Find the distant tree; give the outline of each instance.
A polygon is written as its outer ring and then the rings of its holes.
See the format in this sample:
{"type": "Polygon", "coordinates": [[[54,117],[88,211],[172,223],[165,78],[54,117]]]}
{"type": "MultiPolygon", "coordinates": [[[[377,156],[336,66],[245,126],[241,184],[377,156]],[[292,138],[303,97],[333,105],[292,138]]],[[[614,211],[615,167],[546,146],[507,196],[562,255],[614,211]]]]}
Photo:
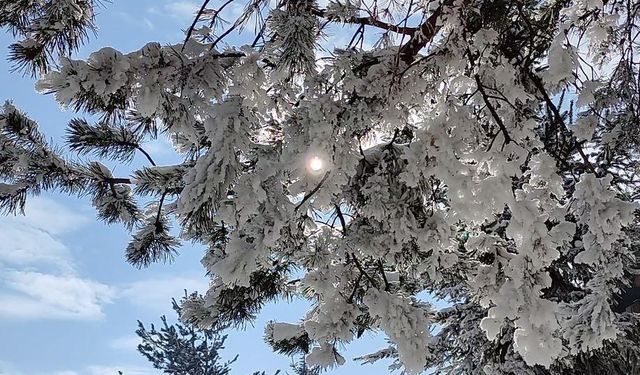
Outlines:
{"type": "MultiPolygon", "coordinates": [[[[225,375],[230,373],[230,364],[235,361],[238,357],[226,362],[222,362],[219,351],[223,349],[226,335],[221,335],[219,329],[200,329],[178,321],[172,324],[168,322],[166,316],[161,316],[161,325],[157,327],[152,323],[148,329],[142,322],[138,321],[138,327],[136,333],[142,341],[138,346],[138,351],[152,363],[155,368],[171,375],[225,375]]],[[[173,310],[180,316],[181,308],[174,298],[172,302],[173,310]]]]}
{"type": "Polygon", "coordinates": [[[293,370],[293,374],[298,375],[319,375],[323,368],[316,366],[309,366],[305,360],[303,356],[299,360],[291,364],[291,369],[293,370]]]}

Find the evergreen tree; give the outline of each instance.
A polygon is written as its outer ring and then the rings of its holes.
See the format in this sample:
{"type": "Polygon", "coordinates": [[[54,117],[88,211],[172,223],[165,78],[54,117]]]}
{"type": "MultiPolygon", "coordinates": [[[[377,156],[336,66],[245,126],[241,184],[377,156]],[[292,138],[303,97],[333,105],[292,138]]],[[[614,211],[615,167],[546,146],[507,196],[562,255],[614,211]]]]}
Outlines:
{"type": "MultiPolygon", "coordinates": [[[[230,365],[238,358],[222,363],[219,352],[223,347],[226,337],[215,330],[205,329],[198,329],[192,326],[186,325],[179,321],[173,324],[167,322],[166,316],[161,316],[161,325],[157,328],[152,323],[147,329],[142,322],[138,321],[137,335],[141,340],[137,350],[158,369],[169,375],[226,375],[230,373],[230,365]]],[[[173,299],[172,305],[175,312],[180,316],[182,307],[173,299]]]]}
{"type": "Polygon", "coordinates": [[[0,1],[0,22],[47,53],[12,53],[17,62],[42,75],[36,89],[54,96],[61,105],[99,119],[95,125],[79,117],[67,126],[70,155],[93,155],[97,160],[83,163],[47,143],[34,122],[10,103],[4,106],[0,119],[0,207],[6,213],[21,212],[27,197],[49,189],[90,196],[101,220],[121,223],[134,233],[125,258],[137,267],[174,257],[181,240],[202,243],[208,248],[202,262],[212,277],[210,291],[182,303],[181,318],[208,330],[251,321],[266,302],[293,296],[309,299],[314,307],[297,323],[271,323],[266,338],[278,352],[305,354],[306,364],[326,368],[344,363],[339,347],[374,329],[385,332],[391,345],[361,359],[366,363],[391,357],[392,367],[416,374],[426,369],[455,374],[635,374],[640,362],[640,321],[630,306],[638,294],[631,282],[638,272],[636,254],[639,250],[640,144],[639,2],[619,0],[331,0],[324,6],[312,0],[247,0],[240,16],[229,24],[221,21],[236,0],[215,4],[205,0],[181,43],[165,46],[152,42],[129,54],[105,47],[83,61],[67,57],[89,25],[91,12],[56,13],[55,38],[30,36],[47,22],[48,6],[82,3],[77,0],[0,1]],[[183,163],[159,167],[144,149],[144,142],[160,136],[170,138],[183,163]],[[131,176],[115,176],[100,160],[130,161],[135,152],[146,156],[149,166],[131,171],[131,176]],[[416,297],[427,292],[451,305],[439,311],[416,297]],[[332,50],[322,38],[335,32],[353,34],[332,50]],[[55,70],[42,61],[58,54],[63,56],[55,70]],[[179,239],[171,235],[170,224],[180,227],[179,239]]]}
{"type": "Polygon", "coordinates": [[[321,372],[321,368],[320,368],[316,366],[312,367],[308,366],[304,359],[304,357],[303,356],[300,360],[291,364],[291,368],[293,372],[294,375],[319,375],[321,372]]]}

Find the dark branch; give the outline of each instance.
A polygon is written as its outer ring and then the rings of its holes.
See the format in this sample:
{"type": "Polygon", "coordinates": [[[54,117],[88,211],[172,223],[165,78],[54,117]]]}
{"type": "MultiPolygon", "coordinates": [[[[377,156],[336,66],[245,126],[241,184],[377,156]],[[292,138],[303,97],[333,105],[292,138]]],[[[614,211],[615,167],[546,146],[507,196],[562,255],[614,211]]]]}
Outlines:
{"type": "Polygon", "coordinates": [[[350,295],[347,300],[348,303],[353,303],[353,301],[357,292],[357,291],[360,286],[360,282],[364,274],[362,273],[361,272],[358,276],[358,277],[355,282],[354,287],[351,294],[350,295]]]}
{"type": "Polygon", "coordinates": [[[305,195],[301,202],[295,207],[295,212],[320,189],[328,177],[330,173],[331,172],[327,171],[316,187],[305,195]]]}
{"type": "Polygon", "coordinates": [[[136,144],[136,149],[137,149],[145,156],[152,166],[156,166],[156,164],[152,158],[141,146],[137,145],[136,144]]]}
{"type": "Polygon", "coordinates": [[[338,204],[333,205],[335,206],[336,214],[341,224],[343,235],[346,235],[347,229],[346,225],[346,221],[342,212],[338,204]]]}
{"type": "Polygon", "coordinates": [[[372,17],[360,17],[340,18],[332,15],[328,15],[325,9],[313,9],[311,13],[319,17],[325,18],[330,21],[368,26],[372,26],[399,34],[403,34],[412,36],[422,28],[412,27],[400,26],[388,23],[372,17]]]}
{"type": "Polygon", "coordinates": [[[385,273],[383,264],[381,260],[379,259],[377,263],[378,265],[378,267],[384,281],[385,287],[385,291],[389,291],[390,289],[390,285],[387,278],[385,273]]]}
{"type": "Polygon", "coordinates": [[[104,178],[104,181],[110,184],[132,184],[132,183],[131,179],[127,178],[104,178]]]}
{"type": "Polygon", "coordinates": [[[504,144],[509,144],[512,140],[502,120],[493,106],[485,90],[482,82],[479,75],[475,73],[474,77],[478,87],[478,91],[479,91],[485,103],[496,123],[499,127],[503,135],[505,140],[504,144]]]}
{"type": "Polygon", "coordinates": [[[160,200],[159,200],[157,212],[155,222],[156,232],[158,232],[162,230],[160,218],[161,219],[162,210],[165,198],[167,193],[165,191],[161,196],[160,200]]]}
{"type": "Polygon", "coordinates": [[[211,0],[205,0],[198,12],[187,32],[185,40],[181,49],[183,52],[186,45],[186,44],[189,40],[195,28],[206,8],[206,7],[210,1],[211,0]]]}
{"type": "Polygon", "coordinates": [[[440,29],[437,25],[437,20],[442,14],[443,5],[447,5],[453,2],[450,0],[446,0],[444,4],[438,7],[427,19],[416,32],[412,34],[411,39],[404,45],[400,49],[400,54],[405,62],[412,63],[419,51],[427,45],[435,36],[440,29]]]}
{"type": "MultiPolygon", "coordinates": [[[[541,94],[543,99],[553,114],[554,122],[558,125],[560,125],[563,129],[567,129],[567,127],[558,108],[553,102],[546,91],[546,90],[542,81],[538,76],[531,71],[527,70],[527,74],[540,94],[541,94]]],[[[595,169],[580,145],[576,140],[575,146],[585,165],[590,172],[597,176],[599,176],[595,169]]]]}
{"type": "Polygon", "coordinates": [[[369,281],[372,285],[377,287],[378,284],[376,280],[367,273],[362,266],[358,259],[352,251],[351,255],[352,259],[353,259],[354,263],[358,269],[369,281]]]}

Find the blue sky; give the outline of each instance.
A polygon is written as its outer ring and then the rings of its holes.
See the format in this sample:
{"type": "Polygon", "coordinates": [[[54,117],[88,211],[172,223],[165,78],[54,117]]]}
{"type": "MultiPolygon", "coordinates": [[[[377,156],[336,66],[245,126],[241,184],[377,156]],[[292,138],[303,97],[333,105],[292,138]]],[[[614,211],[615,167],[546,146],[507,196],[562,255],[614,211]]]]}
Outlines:
{"type": "MultiPolygon", "coordinates": [[[[125,262],[123,254],[130,236],[120,225],[109,226],[97,221],[89,200],[48,193],[28,201],[26,217],[0,217],[0,336],[0,375],[115,375],[119,369],[127,375],[142,375],[158,373],[136,352],[135,321],[156,322],[161,314],[172,316],[169,299],[182,295],[183,289],[205,291],[207,282],[200,261],[204,249],[188,245],[183,246],[175,262],[169,265],[157,264],[143,270],[137,270],[125,262]]],[[[188,25],[198,4],[194,1],[148,0],[114,0],[100,9],[97,21],[101,31],[76,55],[82,57],[104,46],[112,46],[124,52],[140,48],[149,41],[174,42],[182,39],[182,30],[188,25]]],[[[306,305],[300,302],[287,304],[283,303],[268,305],[254,325],[243,330],[230,331],[223,356],[228,359],[239,353],[239,359],[233,366],[232,374],[248,374],[261,369],[272,375],[276,369],[287,370],[291,359],[271,352],[262,340],[264,324],[270,320],[294,322],[303,316],[306,305]]],[[[35,93],[32,80],[10,72],[8,62],[0,59],[0,100],[10,99],[39,123],[42,131],[56,143],[61,143],[66,123],[77,114],[60,111],[53,98],[35,93]]],[[[346,348],[343,353],[347,359],[384,347],[384,337],[365,334],[363,338],[346,348]]],[[[351,360],[331,374],[387,374],[386,364],[363,367],[351,360]]],[[[170,163],[176,159],[166,141],[156,141],[145,147],[159,163],[170,163]]],[[[0,33],[0,53],[5,55],[12,38],[0,33]]],[[[115,174],[128,174],[129,167],[118,167],[115,174]]],[[[132,165],[144,163],[141,158],[132,165]]]]}

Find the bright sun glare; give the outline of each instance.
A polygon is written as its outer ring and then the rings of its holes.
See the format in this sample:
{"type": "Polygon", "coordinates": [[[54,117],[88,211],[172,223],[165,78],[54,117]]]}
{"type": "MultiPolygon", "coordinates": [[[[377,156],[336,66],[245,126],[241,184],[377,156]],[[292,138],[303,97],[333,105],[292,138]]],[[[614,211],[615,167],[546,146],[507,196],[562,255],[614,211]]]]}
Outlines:
{"type": "Polygon", "coordinates": [[[313,172],[317,172],[323,169],[323,162],[321,158],[317,156],[312,157],[309,162],[309,167],[313,172]]]}

